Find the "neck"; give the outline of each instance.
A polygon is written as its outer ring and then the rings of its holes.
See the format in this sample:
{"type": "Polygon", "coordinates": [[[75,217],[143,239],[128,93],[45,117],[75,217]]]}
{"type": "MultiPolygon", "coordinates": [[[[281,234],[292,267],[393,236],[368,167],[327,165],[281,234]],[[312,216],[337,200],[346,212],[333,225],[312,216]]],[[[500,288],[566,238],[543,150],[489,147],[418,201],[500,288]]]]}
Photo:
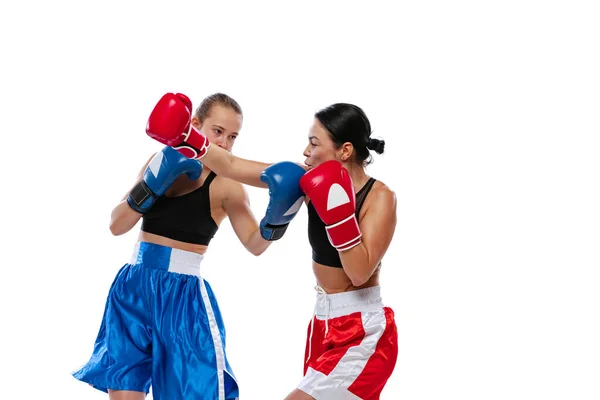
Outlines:
{"type": "Polygon", "coordinates": [[[357,192],[365,185],[369,178],[365,171],[362,167],[355,163],[343,163],[344,168],[348,170],[353,183],[355,193],[357,192]]]}

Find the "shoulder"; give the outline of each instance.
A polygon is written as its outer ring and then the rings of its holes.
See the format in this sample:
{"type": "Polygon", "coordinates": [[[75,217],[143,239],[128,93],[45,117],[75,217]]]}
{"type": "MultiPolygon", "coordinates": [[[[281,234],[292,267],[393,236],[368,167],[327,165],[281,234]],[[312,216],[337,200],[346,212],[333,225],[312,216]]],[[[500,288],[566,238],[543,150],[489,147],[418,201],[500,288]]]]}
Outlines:
{"type": "Polygon", "coordinates": [[[373,209],[379,211],[389,210],[390,211],[395,211],[397,201],[395,192],[383,182],[376,180],[365,200],[365,208],[373,209]]]}
{"type": "Polygon", "coordinates": [[[213,190],[213,193],[217,192],[219,197],[224,201],[245,201],[248,197],[247,192],[243,184],[234,180],[221,176],[217,175],[214,179],[211,186],[215,186],[218,190],[213,190]]]}
{"type": "Polygon", "coordinates": [[[149,165],[153,158],[156,156],[157,152],[155,152],[150,156],[141,168],[138,174],[138,179],[142,179],[143,176],[146,169],[149,165]]]}

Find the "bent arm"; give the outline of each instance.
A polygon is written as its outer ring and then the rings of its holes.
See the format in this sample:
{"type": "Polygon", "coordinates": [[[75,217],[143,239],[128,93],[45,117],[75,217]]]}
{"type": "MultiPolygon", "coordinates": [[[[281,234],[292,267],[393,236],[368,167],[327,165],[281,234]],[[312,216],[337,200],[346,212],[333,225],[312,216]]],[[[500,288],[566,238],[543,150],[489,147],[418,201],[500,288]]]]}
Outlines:
{"type": "MultiPolygon", "coordinates": [[[[127,202],[127,198],[131,190],[131,188],[124,196],[116,207],[111,211],[111,219],[109,227],[110,230],[113,235],[118,236],[126,233],[132,229],[142,217],[142,214],[132,209],[127,202]]],[[[138,175],[135,183],[132,187],[132,190],[142,179],[144,173],[153,156],[148,159],[148,160],[144,166],[140,171],[138,175]]]]}
{"type": "Polygon", "coordinates": [[[395,229],[397,219],[396,212],[396,198],[394,193],[389,188],[372,193],[374,197],[368,209],[360,222],[360,227],[362,234],[362,240],[360,244],[348,250],[340,252],[340,259],[344,270],[352,282],[354,286],[360,286],[368,281],[379,265],[392,240],[395,229]]]}
{"type": "Polygon", "coordinates": [[[259,226],[251,210],[248,196],[243,186],[236,182],[235,185],[228,196],[228,198],[224,201],[223,206],[230,220],[233,229],[240,241],[250,253],[257,256],[263,253],[269,246],[272,242],[264,239],[261,234],[259,226]]]}
{"type": "Polygon", "coordinates": [[[245,159],[235,156],[226,150],[212,144],[208,149],[206,154],[200,160],[203,164],[217,174],[242,183],[256,187],[267,188],[267,184],[260,180],[260,176],[263,170],[272,164],[255,161],[245,159]]]}

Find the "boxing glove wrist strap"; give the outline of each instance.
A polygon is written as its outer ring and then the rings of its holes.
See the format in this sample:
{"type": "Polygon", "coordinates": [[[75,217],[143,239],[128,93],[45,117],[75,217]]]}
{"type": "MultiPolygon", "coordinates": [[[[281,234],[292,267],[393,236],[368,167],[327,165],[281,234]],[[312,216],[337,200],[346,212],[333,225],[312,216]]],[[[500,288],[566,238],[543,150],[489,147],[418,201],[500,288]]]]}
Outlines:
{"type": "Polygon", "coordinates": [[[127,201],[130,207],[136,211],[141,213],[145,213],[154,203],[156,199],[156,196],[143,180],[142,180],[132,189],[128,196],[127,201]]]}
{"type": "Polygon", "coordinates": [[[278,240],[283,236],[287,229],[289,223],[284,224],[280,225],[273,225],[263,220],[260,225],[260,229],[261,235],[264,239],[268,241],[273,241],[278,240]]]}
{"type": "Polygon", "coordinates": [[[183,140],[182,142],[173,145],[172,147],[188,158],[195,159],[199,160],[206,154],[210,146],[210,143],[207,138],[194,127],[192,126],[186,135],[182,136],[183,140]]]}
{"type": "Polygon", "coordinates": [[[339,251],[347,250],[359,244],[361,241],[362,234],[359,227],[355,214],[352,215],[337,223],[326,227],[328,237],[331,244],[334,247],[339,251]]]}

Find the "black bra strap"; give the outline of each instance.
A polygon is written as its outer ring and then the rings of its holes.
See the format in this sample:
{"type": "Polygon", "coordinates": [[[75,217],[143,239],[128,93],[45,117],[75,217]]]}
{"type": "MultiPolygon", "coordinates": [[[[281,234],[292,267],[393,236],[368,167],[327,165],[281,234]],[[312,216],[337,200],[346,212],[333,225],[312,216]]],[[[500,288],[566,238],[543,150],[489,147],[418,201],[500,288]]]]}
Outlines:
{"type": "Polygon", "coordinates": [[[358,213],[362,207],[363,204],[367,196],[376,180],[375,178],[371,177],[367,182],[359,191],[356,195],[357,203],[356,212],[358,213]]]}
{"type": "Polygon", "coordinates": [[[212,218],[211,214],[210,197],[210,192],[209,187],[212,182],[216,176],[216,173],[213,171],[211,171],[205,180],[202,186],[202,196],[204,199],[206,206],[207,215],[211,217],[212,218]]]}
{"type": "Polygon", "coordinates": [[[216,177],[216,173],[213,171],[211,171],[205,180],[205,181],[202,186],[205,187],[205,186],[208,187],[214,179],[216,177]]]}

